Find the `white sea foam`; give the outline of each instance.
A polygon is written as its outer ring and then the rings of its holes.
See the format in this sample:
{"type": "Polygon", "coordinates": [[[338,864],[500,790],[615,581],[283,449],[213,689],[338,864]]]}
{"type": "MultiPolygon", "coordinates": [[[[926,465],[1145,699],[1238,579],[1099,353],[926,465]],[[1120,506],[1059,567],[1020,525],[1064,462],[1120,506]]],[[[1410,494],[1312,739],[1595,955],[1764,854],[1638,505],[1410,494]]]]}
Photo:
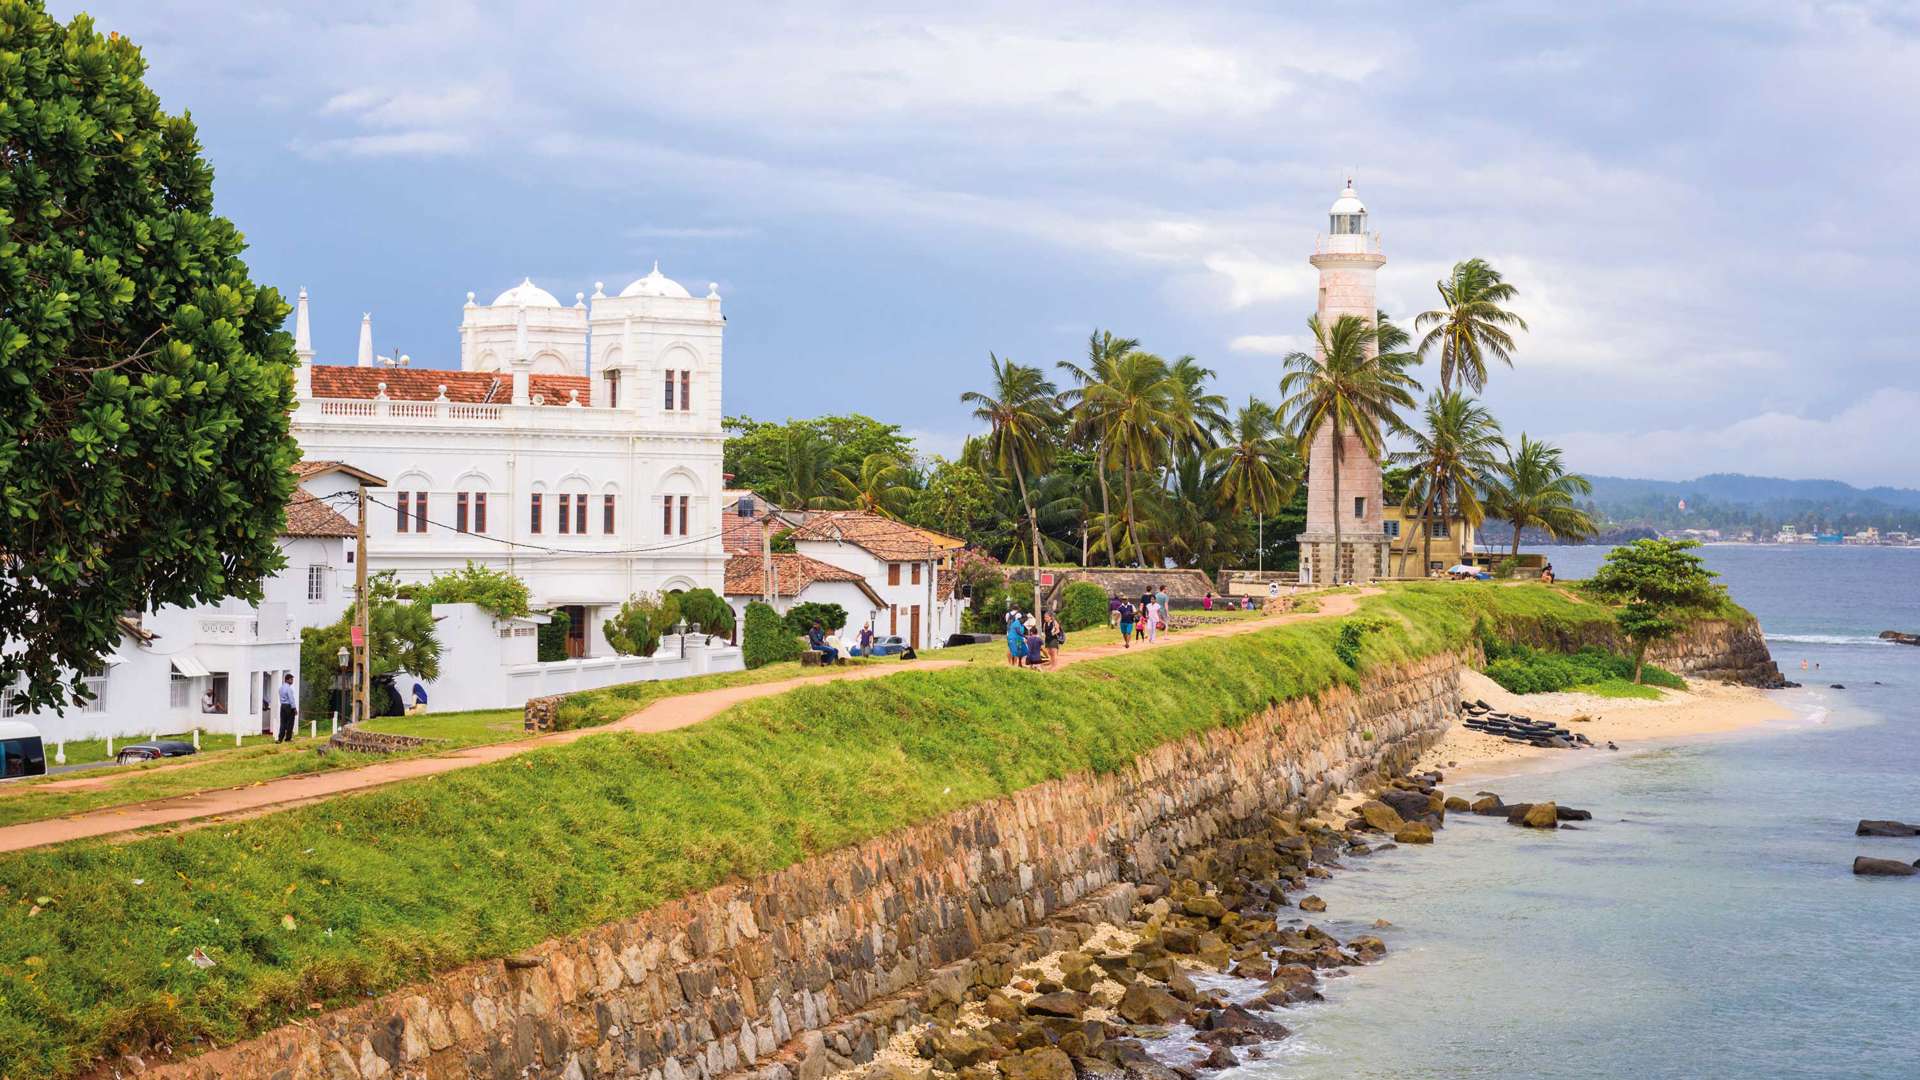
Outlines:
{"type": "Polygon", "coordinates": [[[1862,645],[1889,646],[1896,643],[1878,637],[1865,635],[1803,634],[1769,634],[1764,635],[1769,642],[1840,645],[1862,645]]]}

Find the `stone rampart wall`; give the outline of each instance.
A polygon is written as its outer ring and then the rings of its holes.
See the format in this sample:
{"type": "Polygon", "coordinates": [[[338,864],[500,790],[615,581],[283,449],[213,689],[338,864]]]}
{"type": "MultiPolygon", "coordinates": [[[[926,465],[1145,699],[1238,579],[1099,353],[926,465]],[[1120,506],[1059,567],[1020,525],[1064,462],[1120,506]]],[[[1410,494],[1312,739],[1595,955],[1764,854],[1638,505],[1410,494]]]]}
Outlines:
{"type": "Polygon", "coordinates": [[[1313,699],[1278,703],[1237,726],[1155,748],[1115,774],[1074,774],[747,881],[723,886],[501,961],[473,964],[360,1006],[310,1018],[228,1048],[146,1069],[146,1075],[191,1080],[507,1077],[810,1080],[870,1057],[886,1037],[980,981],[994,982],[1030,956],[1072,944],[1086,921],[1124,917],[1133,892],[1122,883],[1171,865],[1178,855],[1247,829],[1271,813],[1313,809],[1375,770],[1402,772],[1443,730],[1458,701],[1458,658],[1445,654],[1313,699]]]}

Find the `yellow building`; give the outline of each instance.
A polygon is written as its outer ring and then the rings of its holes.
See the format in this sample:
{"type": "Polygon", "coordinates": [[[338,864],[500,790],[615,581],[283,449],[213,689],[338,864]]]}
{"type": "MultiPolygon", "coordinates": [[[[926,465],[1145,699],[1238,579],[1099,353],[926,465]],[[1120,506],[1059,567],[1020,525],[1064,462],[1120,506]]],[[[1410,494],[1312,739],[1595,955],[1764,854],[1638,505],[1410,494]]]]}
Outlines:
{"type": "Polygon", "coordinates": [[[1389,542],[1389,575],[1397,577],[1424,577],[1462,563],[1474,564],[1475,527],[1461,518],[1424,520],[1396,505],[1390,503],[1383,508],[1383,526],[1389,542]],[[1430,549],[1421,535],[1423,523],[1432,534],[1430,549]],[[1423,569],[1423,554],[1427,560],[1423,569]]]}

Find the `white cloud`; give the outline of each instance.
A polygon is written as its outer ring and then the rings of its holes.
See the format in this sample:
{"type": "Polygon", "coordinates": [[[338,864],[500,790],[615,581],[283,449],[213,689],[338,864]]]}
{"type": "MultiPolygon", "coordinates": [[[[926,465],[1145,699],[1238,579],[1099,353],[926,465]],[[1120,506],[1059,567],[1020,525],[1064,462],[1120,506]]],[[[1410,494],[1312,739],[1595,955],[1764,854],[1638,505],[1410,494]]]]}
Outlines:
{"type": "Polygon", "coordinates": [[[759,229],[746,226],[666,226],[644,225],[629,229],[626,234],[637,239],[731,239],[752,237],[761,234],[759,229]]]}
{"type": "Polygon", "coordinates": [[[1920,444],[1905,436],[1920,415],[1920,391],[1883,387],[1824,419],[1771,411],[1723,425],[1644,431],[1578,431],[1554,437],[1574,466],[1586,472],[1658,479],[1688,479],[1710,472],[1727,471],[1792,478],[1846,477],[1856,483],[1910,486],[1920,471],[1920,444]]]}
{"type": "Polygon", "coordinates": [[[1231,340],[1228,347],[1232,352],[1276,356],[1282,356],[1309,348],[1310,342],[1302,335],[1240,335],[1231,340]]]}
{"type": "Polygon", "coordinates": [[[463,155],[473,150],[473,140],[468,136],[453,132],[429,131],[402,131],[398,132],[342,137],[311,141],[297,140],[291,145],[293,149],[304,156],[316,158],[345,157],[417,157],[463,155]]]}

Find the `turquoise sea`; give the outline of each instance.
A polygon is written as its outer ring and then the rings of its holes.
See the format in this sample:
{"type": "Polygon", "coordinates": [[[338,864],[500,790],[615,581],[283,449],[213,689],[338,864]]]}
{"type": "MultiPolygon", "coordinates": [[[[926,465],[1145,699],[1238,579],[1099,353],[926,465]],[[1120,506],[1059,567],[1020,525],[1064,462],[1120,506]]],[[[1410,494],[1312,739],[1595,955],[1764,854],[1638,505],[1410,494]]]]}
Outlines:
{"type": "MultiPolygon", "coordinates": [[[[1920,549],[1710,546],[1702,554],[1739,601],[1759,616],[1781,670],[1807,688],[1776,692],[1797,719],[1756,731],[1611,754],[1569,754],[1568,767],[1472,783],[1515,802],[1550,798],[1594,812],[1583,828],[1544,834],[1469,815],[1450,815],[1437,844],[1359,859],[1319,888],[1333,933],[1379,932],[1392,950],[1383,962],[1325,982],[1326,1002],[1284,1012],[1295,1037],[1226,1074],[1238,1080],[1437,1077],[1650,1078],[1755,1077],[1920,1078],[1920,879],[1854,878],[1849,869],[1855,854],[1920,859],[1920,839],[1856,839],[1853,826],[1862,816],[1920,820],[1920,649],[1876,641],[1880,629],[1920,630],[1920,549]]],[[[1605,552],[1599,547],[1549,549],[1562,577],[1587,576],[1605,552]]]]}

